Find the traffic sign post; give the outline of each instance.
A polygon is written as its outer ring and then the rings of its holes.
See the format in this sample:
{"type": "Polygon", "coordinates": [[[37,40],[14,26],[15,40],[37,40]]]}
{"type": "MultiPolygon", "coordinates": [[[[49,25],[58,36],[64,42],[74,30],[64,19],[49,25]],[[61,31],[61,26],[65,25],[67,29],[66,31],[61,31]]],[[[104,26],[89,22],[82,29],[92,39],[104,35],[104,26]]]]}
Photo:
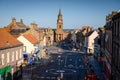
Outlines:
{"type": "Polygon", "coordinates": [[[33,59],[32,56],[29,60],[29,64],[32,64],[33,63],[33,59]]]}

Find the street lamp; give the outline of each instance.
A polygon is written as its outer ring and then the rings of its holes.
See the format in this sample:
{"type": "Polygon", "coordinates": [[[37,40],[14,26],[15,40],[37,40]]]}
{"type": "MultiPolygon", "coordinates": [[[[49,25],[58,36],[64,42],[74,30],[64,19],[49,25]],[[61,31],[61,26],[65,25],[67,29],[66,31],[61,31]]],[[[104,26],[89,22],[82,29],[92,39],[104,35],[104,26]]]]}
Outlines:
{"type": "Polygon", "coordinates": [[[61,79],[59,80],[63,79],[63,72],[64,71],[60,70],[61,60],[61,56],[60,55],[58,56],[59,62],[59,68],[58,72],[60,73],[60,76],[58,80],[61,79]]]}
{"type": "Polygon", "coordinates": [[[65,68],[66,66],[67,58],[67,54],[66,56],[65,61],[65,68]]]}
{"type": "Polygon", "coordinates": [[[59,54],[58,58],[59,62],[59,73],[60,71],[60,65],[61,59],[60,61],[61,56],[59,54]]]}
{"type": "Polygon", "coordinates": [[[46,49],[46,35],[45,31],[43,32],[44,36],[44,41],[43,39],[44,44],[43,44],[46,49]]]}

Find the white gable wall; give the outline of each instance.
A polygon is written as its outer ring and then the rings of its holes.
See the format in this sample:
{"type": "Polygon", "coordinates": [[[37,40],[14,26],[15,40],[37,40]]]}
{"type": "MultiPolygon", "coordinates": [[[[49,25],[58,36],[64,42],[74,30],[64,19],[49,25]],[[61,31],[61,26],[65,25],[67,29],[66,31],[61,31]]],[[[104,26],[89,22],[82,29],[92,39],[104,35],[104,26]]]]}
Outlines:
{"type": "MultiPolygon", "coordinates": [[[[98,35],[98,34],[95,30],[88,38],[88,48],[91,49],[91,52],[94,53],[94,40],[98,35]]],[[[88,52],[89,52],[89,51],[88,50],[88,52]]]]}
{"type": "Polygon", "coordinates": [[[35,48],[34,45],[35,44],[33,44],[29,41],[23,36],[21,36],[17,38],[18,40],[24,44],[25,47],[26,45],[26,53],[32,54],[30,53],[33,52],[35,48]]]}

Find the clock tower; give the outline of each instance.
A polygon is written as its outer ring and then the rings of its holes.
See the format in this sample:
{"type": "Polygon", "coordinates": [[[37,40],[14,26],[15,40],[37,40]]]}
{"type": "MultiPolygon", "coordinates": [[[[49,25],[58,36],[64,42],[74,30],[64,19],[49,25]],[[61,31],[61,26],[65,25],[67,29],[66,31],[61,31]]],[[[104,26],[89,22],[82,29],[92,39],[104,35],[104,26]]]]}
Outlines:
{"type": "Polygon", "coordinates": [[[60,42],[64,40],[67,35],[67,34],[68,33],[64,32],[63,27],[63,23],[61,10],[59,9],[58,17],[57,22],[57,28],[55,32],[55,42],[60,42]]]}
{"type": "Polygon", "coordinates": [[[63,23],[61,10],[59,9],[58,17],[57,22],[57,30],[61,30],[59,31],[63,30],[63,23]]]}

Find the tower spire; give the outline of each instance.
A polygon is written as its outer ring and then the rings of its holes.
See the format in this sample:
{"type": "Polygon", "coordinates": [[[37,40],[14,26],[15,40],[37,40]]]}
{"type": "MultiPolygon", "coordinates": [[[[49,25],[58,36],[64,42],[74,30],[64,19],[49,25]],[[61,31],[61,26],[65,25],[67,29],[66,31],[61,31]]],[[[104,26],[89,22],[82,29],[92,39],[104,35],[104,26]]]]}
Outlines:
{"type": "Polygon", "coordinates": [[[59,15],[62,15],[61,10],[60,8],[59,11],[59,15]]]}

